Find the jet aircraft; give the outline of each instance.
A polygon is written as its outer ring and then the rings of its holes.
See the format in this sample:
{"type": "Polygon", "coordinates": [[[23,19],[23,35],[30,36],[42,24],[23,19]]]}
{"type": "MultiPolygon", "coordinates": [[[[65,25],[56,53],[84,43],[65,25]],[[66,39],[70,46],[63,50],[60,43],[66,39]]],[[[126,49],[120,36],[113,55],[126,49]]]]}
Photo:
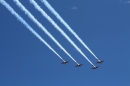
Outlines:
{"type": "Polygon", "coordinates": [[[105,61],[101,60],[103,61],[99,60],[98,61],[97,63],[99,64],[103,64],[101,63],[105,61]]]}
{"type": "Polygon", "coordinates": [[[60,64],[68,64],[69,61],[64,61],[60,64]]]}
{"type": "Polygon", "coordinates": [[[78,64],[74,67],[79,67],[83,65],[84,64],[78,64]]]}
{"type": "Polygon", "coordinates": [[[97,66],[91,65],[94,67],[91,69],[96,69],[100,66],[97,66]]]}

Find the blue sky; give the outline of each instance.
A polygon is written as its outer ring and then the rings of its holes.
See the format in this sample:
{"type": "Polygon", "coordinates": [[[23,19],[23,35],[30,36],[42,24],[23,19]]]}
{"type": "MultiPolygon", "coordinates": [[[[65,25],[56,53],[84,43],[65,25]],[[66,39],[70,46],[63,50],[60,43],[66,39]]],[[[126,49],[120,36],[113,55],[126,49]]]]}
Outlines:
{"type": "MultiPolygon", "coordinates": [[[[19,9],[12,0],[6,0],[15,10],[17,12],[28,22],[31,26],[35,30],[55,49],[64,59],[70,61],[68,65],[62,65],[60,59],[50,50],[41,42],[22,24],[2,5],[0,5],[0,28],[1,26],[0,37],[1,40],[0,43],[0,86],[60,86],[84,86],[88,85],[95,86],[99,85],[102,86],[122,86],[124,85],[129,86],[130,74],[129,75],[130,69],[129,65],[130,56],[129,51],[130,43],[129,39],[130,35],[130,1],[128,0],[80,0],[82,1],[76,0],[48,0],[48,1],[62,17],[73,29],[82,39],[97,56],[99,58],[106,61],[102,65],[98,65],[100,66],[98,70],[91,70],[91,66],[83,56],[60,34],[38,11],[34,9],[33,5],[30,4],[28,0],[19,0],[47,29],[61,44],[78,62],[85,64],[79,68],[73,67],[76,65],[58,46],[25,15],[24,12],[19,9]]],[[[68,35],[79,47],[94,64],[97,65],[94,58],[77,40],[57,19],[39,0],[37,2],[47,13],[68,35]]]]}

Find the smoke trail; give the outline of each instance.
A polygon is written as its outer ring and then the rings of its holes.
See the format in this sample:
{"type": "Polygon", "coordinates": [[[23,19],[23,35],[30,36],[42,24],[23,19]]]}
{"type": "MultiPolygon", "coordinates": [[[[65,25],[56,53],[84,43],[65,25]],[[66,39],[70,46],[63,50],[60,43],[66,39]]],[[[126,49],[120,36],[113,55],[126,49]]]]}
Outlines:
{"type": "Polygon", "coordinates": [[[58,19],[59,19],[62,24],[75,36],[78,40],[90,53],[98,60],[100,59],[98,58],[97,57],[89,48],[83,41],[73,30],[63,19],[54,9],[47,1],[48,0],[41,0],[45,5],[57,18],[58,19]]]}
{"type": "Polygon", "coordinates": [[[26,15],[28,15],[29,18],[37,25],[38,25],[39,29],[40,28],[52,39],[60,48],[61,49],[73,60],[77,65],[79,63],[67,52],[55,38],[47,31],[45,27],[43,27],[41,23],[36,20],[38,19],[35,19],[35,18],[22,4],[18,1],[20,0],[14,0],[14,1],[18,7],[22,8],[20,9],[24,11],[26,15]]]}
{"type": "Polygon", "coordinates": [[[36,31],[35,33],[35,29],[34,31],[28,23],[26,23],[26,22],[21,16],[17,14],[14,10],[8,3],[3,0],[0,0],[0,3],[4,5],[17,19],[25,26],[26,26],[26,28],[30,30],[39,40],[43,43],[51,50],[63,61],[65,61],[52,47],[43,39],[42,38],[36,31]]]}
{"type": "Polygon", "coordinates": [[[77,46],[68,36],[55,22],[47,15],[45,11],[43,11],[40,7],[34,0],[30,0],[30,4],[31,2],[39,12],[40,11],[44,17],[48,19],[48,20],[60,33],[73,45],[80,53],[82,55],[93,65],[93,64],[85,55],[77,46]]]}

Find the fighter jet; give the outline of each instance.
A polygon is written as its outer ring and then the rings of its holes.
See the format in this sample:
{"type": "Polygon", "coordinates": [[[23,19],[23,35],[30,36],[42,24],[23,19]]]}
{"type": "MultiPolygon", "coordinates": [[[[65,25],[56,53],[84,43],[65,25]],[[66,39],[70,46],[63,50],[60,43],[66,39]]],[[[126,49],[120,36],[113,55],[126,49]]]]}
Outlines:
{"type": "Polygon", "coordinates": [[[100,66],[97,66],[91,65],[94,67],[91,69],[96,69],[100,66]]]}
{"type": "Polygon", "coordinates": [[[78,64],[74,67],[79,67],[83,65],[84,64],[78,64]]]}
{"type": "Polygon", "coordinates": [[[99,64],[103,64],[101,63],[105,61],[101,60],[103,61],[99,60],[98,61],[97,63],[99,64]]]}
{"type": "Polygon", "coordinates": [[[69,61],[64,61],[60,64],[68,64],[69,61]]]}

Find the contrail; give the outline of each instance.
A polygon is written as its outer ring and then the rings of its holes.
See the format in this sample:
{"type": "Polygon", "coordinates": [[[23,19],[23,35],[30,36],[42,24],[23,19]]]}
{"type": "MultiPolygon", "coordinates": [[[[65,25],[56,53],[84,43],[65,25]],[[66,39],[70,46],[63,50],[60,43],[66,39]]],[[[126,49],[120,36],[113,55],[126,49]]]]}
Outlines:
{"type": "Polygon", "coordinates": [[[73,60],[76,64],[80,64],[67,52],[55,38],[47,31],[45,27],[43,27],[43,25],[39,22],[37,20],[24,6],[18,1],[20,0],[14,0],[14,1],[18,7],[22,8],[20,9],[24,11],[26,15],[28,15],[29,18],[40,28],[54,41],[60,48],[61,49],[73,60]]]}
{"type": "Polygon", "coordinates": [[[43,16],[48,19],[49,22],[62,34],[74,47],[79,51],[81,55],[87,59],[92,65],[94,65],[85,55],[77,46],[68,36],[55,22],[48,16],[46,12],[42,10],[40,6],[33,0],[30,0],[30,3],[34,5],[37,10],[40,11],[43,16]]]}
{"type": "Polygon", "coordinates": [[[73,34],[84,47],[95,57],[95,59],[99,60],[99,59],[89,48],[83,41],[73,30],[63,19],[55,10],[47,1],[48,0],[41,0],[45,5],[57,18],[58,19],[59,19],[62,24],[73,34]]]}
{"type": "Polygon", "coordinates": [[[13,8],[6,2],[4,0],[0,0],[0,3],[6,7],[19,21],[29,30],[43,43],[51,50],[64,62],[66,61],[52,48],[40,35],[34,30],[32,28],[19,14],[15,12],[13,8]]]}

